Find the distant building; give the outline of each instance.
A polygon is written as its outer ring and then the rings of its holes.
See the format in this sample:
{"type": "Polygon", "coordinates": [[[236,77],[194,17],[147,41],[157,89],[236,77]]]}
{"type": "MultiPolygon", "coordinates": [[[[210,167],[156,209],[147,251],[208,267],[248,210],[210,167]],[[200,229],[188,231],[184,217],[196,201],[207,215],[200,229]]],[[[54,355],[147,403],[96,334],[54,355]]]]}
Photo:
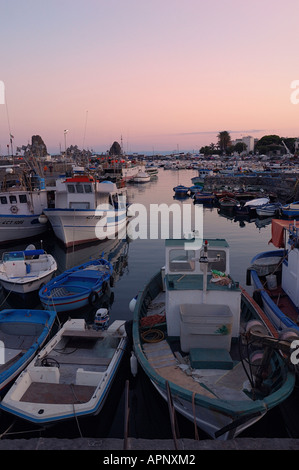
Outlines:
{"type": "Polygon", "coordinates": [[[242,143],[246,145],[245,152],[246,150],[246,153],[252,152],[254,151],[255,139],[251,136],[244,136],[244,137],[237,139],[232,142],[233,145],[235,145],[238,143],[242,143]]]}

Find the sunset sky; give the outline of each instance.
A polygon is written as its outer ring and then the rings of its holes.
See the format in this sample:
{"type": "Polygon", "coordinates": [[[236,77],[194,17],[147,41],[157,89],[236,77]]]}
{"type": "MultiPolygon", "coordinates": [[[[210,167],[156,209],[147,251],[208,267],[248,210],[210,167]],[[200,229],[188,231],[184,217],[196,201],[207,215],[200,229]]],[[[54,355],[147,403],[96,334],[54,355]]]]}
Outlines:
{"type": "Polygon", "coordinates": [[[257,137],[274,133],[287,137],[299,137],[299,104],[291,103],[291,83],[299,78],[299,0],[53,0],[0,0],[0,80],[5,86],[5,104],[0,104],[0,154],[5,154],[10,132],[14,135],[14,147],[24,145],[31,141],[31,135],[40,134],[52,155],[64,149],[64,130],[68,128],[67,143],[101,152],[107,151],[115,140],[120,142],[122,136],[124,150],[129,153],[138,152],[198,151],[201,146],[217,142],[218,131],[228,130],[233,139],[245,135],[257,137]]]}

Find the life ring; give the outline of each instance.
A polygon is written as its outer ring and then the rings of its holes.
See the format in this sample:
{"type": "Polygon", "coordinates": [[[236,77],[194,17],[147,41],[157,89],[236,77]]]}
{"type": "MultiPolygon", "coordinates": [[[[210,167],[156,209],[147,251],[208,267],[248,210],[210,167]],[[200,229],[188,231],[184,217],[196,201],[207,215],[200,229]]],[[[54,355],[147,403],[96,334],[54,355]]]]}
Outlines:
{"type": "Polygon", "coordinates": [[[10,207],[11,212],[14,214],[16,214],[18,211],[18,207],[14,205],[10,207]]]}
{"type": "Polygon", "coordinates": [[[98,295],[96,291],[91,291],[89,297],[88,296],[88,301],[91,306],[94,306],[96,303],[98,299],[98,295]]]}

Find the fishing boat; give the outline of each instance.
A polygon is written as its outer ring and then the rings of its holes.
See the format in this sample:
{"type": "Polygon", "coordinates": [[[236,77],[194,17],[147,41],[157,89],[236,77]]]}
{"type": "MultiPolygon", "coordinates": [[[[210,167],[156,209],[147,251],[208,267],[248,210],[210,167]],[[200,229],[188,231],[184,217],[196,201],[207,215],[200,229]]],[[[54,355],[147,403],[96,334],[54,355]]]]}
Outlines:
{"type": "Polygon", "coordinates": [[[238,201],[236,199],[226,196],[224,197],[219,199],[219,204],[221,209],[228,209],[232,210],[238,205],[238,201]]]}
{"type": "Polygon", "coordinates": [[[0,312],[0,384],[0,394],[3,395],[6,391],[8,387],[13,381],[33,358],[38,351],[43,345],[47,339],[55,320],[56,314],[54,312],[43,310],[17,309],[5,309],[0,312]]]}
{"type": "Polygon", "coordinates": [[[93,176],[87,175],[76,175],[72,177],[60,178],[56,181],[55,198],[54,207],[49,207],[43,211],[51,224],[56,237],[63,243],[66,248],[110,238],[114,238],[121,229],[126,226],[127,220],[126,188],[118,188],[116,184],[110,181],[97,181],[93,176]]]}
{"type": "Polygon", "coordinates": [[[33,245],[29,245],[22,251],[4,252],[0,264],[0,282],[3,288],[8,291],[19,294],[25,294],[39,290],[42,286],[50,280],[57,269],[57,264],[53,256],[47,253],[42,249],[38,249],[33,245]]]}
{"type": "Polygon", "coordinates": [[[33,172],[25,173],[18,175],[10,174],[5,176],[1,183],[0,194],[0,244],[6,244],[12,243],[18,240],[28,240],[38,236],[45,232],[48,228],[46,219],[42,217],[42,212],[48,207],[47,191],[45,185],[45,179],[40,177],[33,172]]]}
{"type": "Polygon", "coordinates": [[[200,192],[202,189],[202,187],[198,185],[193,185],[189,188],[190,194],[193,197],[196,192],[200,192]]]}
{"type": "Polygon", "coordinates": [[[194,193],[194,198],[193,196],[194,203],[210,203],[214,201],[216,197],[213,192],[207,192],[199,191],[194,193]]]}
{"type": "Polygon", "coordinates": [[[299,332],[298,318],[299,298],[299,228],[296,227],[296,222],[291,223],[288,221],[280,219],[272,219],[272,224],[271,228],[272,236],[270,241],[277,249],[257,254],[252,260],[251,264],[247,271],[247,285],[253,284],[255,290],[254,294],[261,305],[265,313],[272,323],[278,332],[288,332],[293,330],[299,332]]]}
{"type": "Polygon", "coordinates": [[[213,176],[213,170],[212,170],[205,168],[201,168],[199,169],[198,170],[198,176],[191,178],[192,184],[195,185],[202,187],[203,187],[205,182],[205,178],[208,176],[213,176]]]}
{"type": "Polygon", "coordinates": [[[212,438],[226,440],[237,436],[289,396],[294,388],[294,373],[276,348],[278,342],[273,337],[265,315],[254,301],[229,274],[229,247],[225,239],[209,239],[202,245],[201,240],[188,238],[184,240],[166,240],[166,255],[165,268],[161,269],[138,294],[133,315],[133,337],[134,351],[138,362],[162,397],[174,406],[175,410],[193,422],[212,438]],[[254,329],[264,331],[255,347],[254,329]],[[244,347],[250,355],[251,372],[248,369],[248,359],[244,352],[244,347]],[[271,345],[268,350],[268,340],[271,345]]]}
{"type": "Polygon", "coordinates": [[[127,337],[124,325],[125,321],[116,320],[105,330],[95,330],[91,325],[87,325],[84,319],[72,319],[65,322],[57,333],[31,362],[10,389],[1,402],[1,409],[33,423],[49,425],[54,424],[60,421],[98,414],[102,408],[108,395],[126,349],[127,337]]]}
{"type": "Polygon", "coordinates": [[[111,286],[113,279],[113,268],[111,263],[102,258],[93,260],[72,268],[54,278],[45,285],[39,291],[40,300],[44,308],[50,310],[54,310],[58,313],[77,309],[90,305],[95,305],[98,299],[106,290],[108,286],[108,281],[111,286]]]}
{"type": "Polygon", "coordinates": [[[244,207],[248,207],[251,211],[252,210],[256,211],[256,209],[265,205],[269,203],[270,201],[271,200],[267,197],[263,197],[265,198],[260,198],[252,199],[246,202],[245,201],[244,207]]]}
{"type": "Polygon", "coordinates": [[[148,172],[144,171],[138,171],[138,172],[130,181],[130,182],[138,184],[142,184],[145,183],[150,182],[151,178],[151,176],[148,172]]]}
{"type": "Polygon", "coordinates": [[[178,185],[174,187],[173,190],[175,192],[175,196],[180,197],[184,197],[188,196],[189,190],[189,188],[183,185],[178,185]]]}
{"type": "Polygon", "coordinates": [[[282,206],[281,203],[277,202],[278,203],[273,203],[269,202],[256,208],[256,212],[259,217],[268,217],[278,215],[280,210],[282,206]]]}
{"type": "Polygon", "coordinates": [[[289,204],[282,205],[281,210],[282,215],[291,218],[295,218],[299,216],[299,201],[294,202],[289,204]]]}

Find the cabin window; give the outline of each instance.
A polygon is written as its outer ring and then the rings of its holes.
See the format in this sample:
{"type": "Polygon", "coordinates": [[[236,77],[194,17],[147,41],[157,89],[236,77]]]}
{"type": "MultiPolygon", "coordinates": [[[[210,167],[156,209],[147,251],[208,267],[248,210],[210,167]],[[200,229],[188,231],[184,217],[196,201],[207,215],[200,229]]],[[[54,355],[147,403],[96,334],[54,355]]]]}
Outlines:
{"type": "Polygon", "coordinates": [[[175,271],[179,272],[182,271],[194,271],[195,267],[195,252],[194,250],[174,249],[170,250],[169,257],[169,267],[170,271],[175,271]]]}
{"type": "Polygon", "coordinates": [[[19,195],[19,199],[20,203],[27,203],[27,198],[26,194],[22,195],[19,195]]]}
{"type": "Polygon", "coordinates": [[[81,184],[76,184],[76,192],[78,193],[82,193],[84,192],[83,187],[83,185],[81,184]]]}
{"type": "Polygon", "coordinates": [[[15,195],[10,195],[9,198],[9,200],[11,204],[15,204],[17,203],[17,199],[15,195]]]}
{"type": "Polygon", "coordinates": [[[69,193],[75,193],[75,189],[74,185],[70,184],[68,184],[67,187],[69,193]]]}
{"type": "Polygon", "coordinates": [[[91,184],[86,184],[85,183],[84,188],[85,193],[92,193],[92,189],[91,184]]]}
{"type": "Polygon", "coordinates": [[[217,259],[217,261],[213,261],[208,263],[208,271],[215,270],[222,271],[220,272],[225,272],[226,270],[226,253],[225,251],[219,250],[208,249],[208,258],[217,259]]]}
{"type": "Polygon", "coordinates": [[[6,196],[2,196],[1,198],[0,196],[1,204],[7,204],[7,200],[6,196]]]}

